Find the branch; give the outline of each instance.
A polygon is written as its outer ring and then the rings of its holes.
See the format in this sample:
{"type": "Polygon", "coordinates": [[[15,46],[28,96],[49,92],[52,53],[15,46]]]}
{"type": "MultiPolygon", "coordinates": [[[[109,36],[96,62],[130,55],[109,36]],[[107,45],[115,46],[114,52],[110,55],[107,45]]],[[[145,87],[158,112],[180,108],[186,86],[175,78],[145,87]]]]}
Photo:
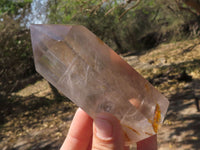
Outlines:
{"type": "Polygon", "coordinates": [[[184,3],[188,6],[194,9],[198,14],[199,16],[200,14],[200,2],[196,0],[183,0],[184,3]]]}
{"type": "MultiPolygon", "coordinates": [[[[174,1],[176,2],[179,9],[180,10],[187,11],[191,13],[196,16],[200,15],[199,14],[199,13],[194,11],[190,8],[186,7],[188,8],[182,6],[181,2],[177,0],[174,1]]],[[[187,6],[188,6],[188,5],[187,4],[187,6]]]]}
{"type": "Polygon", "coordinates": [[[114,10],[117,6],[116,6],[114,7],[113,7],[106,12],[105,15],[106,16],[114,10]]]}
{"type": "Polygon", "coordinates": [[[90,14],[92,14],[96,12],[102,5],[104,2],[107,2],[107,0],[102,0],[98,5],[91,10],[90,14]]]}
{"type": "Polygon", "coordinates": [[[120,19],[130,10],[134,8],[135,8],[140,4],[141,0],[137,0],[135,5],[134,5],[126,10],[120,15],[119,19],[120,19]]]}
{"type": "Polygon", "coordinates": [[[180,6],[179,9],[182,10],[187,11],[191,13],[196,16],[200,15],[199,14],[193,11],[189,8],[184,7],[180,6]]]}
{"type": "MultiPolygon", "coordinates": [[[[106,12],[105,15],[106,16],[110,13],[116,8],[121,6],[125,3],[121,2],[120,4],[114,7],[113,7],[106,12]]],[[[133,1],[137,1],[135,0],[128,0],[124,6],[122,7],[124,8],[130,3],[133,1]]]]}

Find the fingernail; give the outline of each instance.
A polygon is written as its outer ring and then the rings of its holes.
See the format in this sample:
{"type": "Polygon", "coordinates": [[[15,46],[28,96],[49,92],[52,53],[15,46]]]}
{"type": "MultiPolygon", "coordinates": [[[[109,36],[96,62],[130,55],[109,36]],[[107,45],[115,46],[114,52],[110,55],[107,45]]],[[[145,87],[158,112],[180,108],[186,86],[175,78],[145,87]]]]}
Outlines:
{"type": "Polygon", "coordinates": [[[113,130],[112,128],[112,124],[107,120],[103,118],[98,117],[94,119],[95,126],[96,132],[96,136],[101,139],[103,140],[107,140],[112,139],[113,130]]]}

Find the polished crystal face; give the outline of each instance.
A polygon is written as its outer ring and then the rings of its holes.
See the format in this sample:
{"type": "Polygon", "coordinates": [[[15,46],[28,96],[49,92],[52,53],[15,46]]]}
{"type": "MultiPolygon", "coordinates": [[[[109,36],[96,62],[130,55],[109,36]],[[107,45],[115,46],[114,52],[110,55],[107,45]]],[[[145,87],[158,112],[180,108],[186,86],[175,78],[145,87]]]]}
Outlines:
{"type": "Polygon", "coordinates": [[[31,35],[34,57],[35,66],[37,71],[67,97],[80,107],[93,118],[94,118],[97,113],[106,112],[111,113],[117,117],[122,125],[127,143],[136,142],[148,137],[151,135],[156,134],[165,116],[169,103],[167,99],[160,93],[146,80],[139,74],[118,55],[109,47],[85,27],[77,25],[31,25],[31,35]]]}

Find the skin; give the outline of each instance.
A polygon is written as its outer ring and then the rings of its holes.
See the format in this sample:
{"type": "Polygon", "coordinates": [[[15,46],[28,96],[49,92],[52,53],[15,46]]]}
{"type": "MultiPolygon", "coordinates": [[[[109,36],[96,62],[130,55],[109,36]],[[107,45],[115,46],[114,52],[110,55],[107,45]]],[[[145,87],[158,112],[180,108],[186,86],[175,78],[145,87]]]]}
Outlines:
{"type": "MultiPolygon", "coordinates": [[[[76,113],[73,120],[67,136],[61,148],[61,150],[129,150],[129,148],[125,146],[124,141],[124,135],[121,126],[119,122],[115,117],[110,114],[106,113],[97,115],[95,119],[94,120],[89,116],[83,110],[79,108],[76,113]]],[[[157,150],[157,140],[156,135],[153,136],[137,143],[137,150],[157,150]]]]}

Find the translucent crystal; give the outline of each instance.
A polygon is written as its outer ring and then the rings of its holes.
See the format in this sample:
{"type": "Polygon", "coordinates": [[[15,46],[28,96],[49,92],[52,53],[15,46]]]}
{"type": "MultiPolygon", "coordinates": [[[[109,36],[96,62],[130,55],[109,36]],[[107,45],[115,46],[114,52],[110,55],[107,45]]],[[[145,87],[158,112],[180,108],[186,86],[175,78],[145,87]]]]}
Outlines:
{"type": "Polygon", "coordinates": [[[148,137],[156,133],[164,118],[169,104],[168,100],[160,93],[146,80],[139,74],[118,55],[109,47],[85,27],[77,25],[31,25],[31,34],[35,66],[37,71],[60,91],[86,112],[93,118],[94,118],[97,113],[103,112],[107,112],[111,113],[117,117],[122,125],[127,143],[136,142],[148,137]]]}

